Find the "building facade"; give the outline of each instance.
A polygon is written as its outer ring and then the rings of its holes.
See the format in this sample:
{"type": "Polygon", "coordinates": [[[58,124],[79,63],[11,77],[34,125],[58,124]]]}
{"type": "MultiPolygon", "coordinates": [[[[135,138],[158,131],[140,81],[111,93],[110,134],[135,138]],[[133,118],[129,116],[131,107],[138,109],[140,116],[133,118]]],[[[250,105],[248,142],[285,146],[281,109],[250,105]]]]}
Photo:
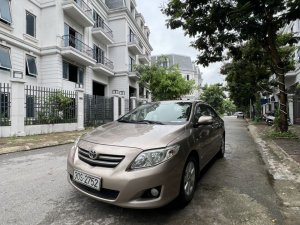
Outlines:
{"type": "Polygon", "coordinates": [[[150,29],[145,25],[143,15],[137,12],[135,0],[14,0],[1,0],[0,9],[0,83],[9,83],[11,78],[22,76],[27,85],[35,85],[45,87],[58,88],[71,91],[78,87],[83,88],[86,94],[102,96],[110,96],[114,93],[122,93],[127,100],[131,96],[151,98],[146,89],[138,86],[139,74],[134,71],[134,64],[149,64],[152,48],[149,42],[150,29]]]}
{"type": "Polygon", "coordinates": [[[187,80],[194,80],[197,88],[191,93],[182,97],[183,100],[192,100],[199,99],[200,95],[201,86],[203,81],[201,71],[200,73],[200,68],[194,63],[192,61],[190,56],[187,56],[175,54],[169,54],[165,55],[161,55],[153,56],[151,58],[151,63],[155,63],[159,62],[163,67],[170,67],[176,65],[178,65],[179,70],[183,77],[187,80]]]}

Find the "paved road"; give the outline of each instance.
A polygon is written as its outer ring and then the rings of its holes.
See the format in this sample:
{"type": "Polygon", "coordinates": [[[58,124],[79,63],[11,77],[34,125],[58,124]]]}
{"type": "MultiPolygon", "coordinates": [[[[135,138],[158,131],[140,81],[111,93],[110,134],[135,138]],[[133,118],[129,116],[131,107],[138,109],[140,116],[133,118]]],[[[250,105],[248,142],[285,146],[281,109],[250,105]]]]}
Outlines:
{"type": "Polygon", "coordinates": [[[199,182],[193,201],[185,208],[180,210],[171,205],[161,209],[149,210],[137,210],[125,209],[101,203],[86,197],[74,190],[66,181],[66,155],[71,145],[62,146],[0,156],[0,224],[31,224],[52,224],[117,225],[170,224],[174,225],[197,224],[205,225],[220,224],[255,225],[284,224],[283,218],[278,207],[279,203],[272,187],[272,183],[267,174],[255,144],[248,133],[245,121],[231,117],[226,117],[226,154],[224,159],[216,161],[206,169],[199,182]]]}

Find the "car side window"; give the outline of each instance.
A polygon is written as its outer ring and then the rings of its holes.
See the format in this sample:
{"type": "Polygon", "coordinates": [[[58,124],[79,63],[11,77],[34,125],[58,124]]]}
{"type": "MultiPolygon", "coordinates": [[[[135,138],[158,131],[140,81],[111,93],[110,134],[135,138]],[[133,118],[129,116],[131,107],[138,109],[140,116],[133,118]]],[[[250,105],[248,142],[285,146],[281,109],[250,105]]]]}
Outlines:
{"type": "Polygon", "coordinates": [[[204,105],[200,105],[201,115],[202,116],[212,116],[211,113],[211,112],[208,107],[209,106],[204,105]]]}
{"type": "Polygon", "coordinates": [[[194,116],[194,122],[197,122],[199,119],[201,115],[201,111],[199,103],[198,105],[196,105],[194,116]]]}
{"type": "Polygon", "coordinates": [[[207,106],[206,106],[209,112],[210,112],[210,116],[212,116],[214,118],[218,117],[218,115],[211,107],[207,106]]]}

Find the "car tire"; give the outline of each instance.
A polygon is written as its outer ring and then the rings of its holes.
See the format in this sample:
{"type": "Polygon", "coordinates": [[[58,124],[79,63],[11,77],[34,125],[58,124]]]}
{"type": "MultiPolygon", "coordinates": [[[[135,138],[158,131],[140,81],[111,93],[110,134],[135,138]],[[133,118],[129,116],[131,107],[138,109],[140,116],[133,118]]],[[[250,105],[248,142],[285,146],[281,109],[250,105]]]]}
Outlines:
{"type": "Polygon", "coordinates": [[[198,163],[194,156],[190,156],[187,160],[184,167],[181,180],[180,191],[179,195],[177,199],[178,206],[181,208],[185,207],[192,199],[195,191],[198,178],[198,163]]]}
{"type": "Polygon", "coordinates": [[[219,150],[217,154],[217,157],[220,158],[224,158],[225,152],[225,137],[223,134],[221,145],[219,150]]]}

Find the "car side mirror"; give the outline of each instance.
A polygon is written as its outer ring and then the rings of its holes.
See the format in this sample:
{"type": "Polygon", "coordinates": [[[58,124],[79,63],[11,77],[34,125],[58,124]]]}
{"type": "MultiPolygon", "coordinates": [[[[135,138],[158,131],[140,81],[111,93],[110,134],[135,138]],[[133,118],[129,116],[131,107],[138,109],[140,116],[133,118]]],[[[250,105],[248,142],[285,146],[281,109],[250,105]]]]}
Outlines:
{"type": "Polygon", "coordinates": [[[213,123],[213,117],[211,116],[201,116],[198,120],[197,126],[198,125],[209,125],[213,123]]]}

